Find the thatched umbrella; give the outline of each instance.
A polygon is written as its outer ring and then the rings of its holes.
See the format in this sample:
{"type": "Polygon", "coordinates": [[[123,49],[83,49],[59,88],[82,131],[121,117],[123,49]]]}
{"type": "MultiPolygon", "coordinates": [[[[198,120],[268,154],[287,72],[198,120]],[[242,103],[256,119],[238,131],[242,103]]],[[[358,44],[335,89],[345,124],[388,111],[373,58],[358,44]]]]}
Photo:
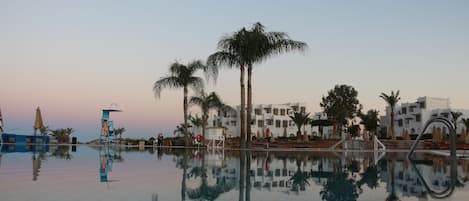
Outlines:
{"type": "Polygon", "coordinates": [[[283,135],[283,137],[287,137],[287,132],[286,128],[284,128],[283,135]]]}
{"type": "Polygon", "coordinates": [[[436,143],[436,129],[434,125],[432,128],[432,142],[436,143]]]}
{"type": "Polygon", "coordinates": [[[461,133],[459,137],[458,141],[464,143],[465,142],[466,132],[466,131],[463,127],[461,130],[461,133]]]}
{"type": "MultiPolygon", "coordinates": [[[[468,144],[469,144],[469,131],[466,131],[465,138],[465,143],[468,144]]],[[[469,130],[469,129],[468,128],[468,130],[469,130]]]]}
{"type": "Polygon", "coordinates": [[[257,132],[256,136],[257,134],[257,139],[261,138],[260,137],[260,133],[258,129],[257,132]]]}
{"type": "Polygon", "coordinates": [[[38,108],[37,106],[36,113],[34,127],[34,136],[36,136],[36,133],[37,129],[40,129],[44,127],[41,113],[39,106],[38,108]]]}
{"type": "Polygon", "coordinates": [[[409,130],[405,129],[403,131],[403,139],[406,140],[410,140],[410,136],[408,131],[409,130]]]}
{"type": "Polygon", "coordinates": [[[303,141],[306,142],[310,141],[309,140],[309,138],[305,130],[303,136],[303,141]]]}

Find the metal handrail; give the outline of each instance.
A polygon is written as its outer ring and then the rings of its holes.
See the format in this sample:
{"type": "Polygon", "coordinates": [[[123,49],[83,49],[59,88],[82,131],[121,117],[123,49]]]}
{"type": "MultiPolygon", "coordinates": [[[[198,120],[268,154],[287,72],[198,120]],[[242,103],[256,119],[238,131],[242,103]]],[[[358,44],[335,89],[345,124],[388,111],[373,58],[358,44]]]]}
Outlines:
{"type": "Polygon", "coordinates": [[[437,117],[427,121],[424,128],[420,134],[419,134],[411,147],[411,148],[407,156],[407,158],[411,159],[411,157],[415,150],[422,136],[431,124],[436,123],[441,123],[449,129],[450,141],[450,157],[454,159],[456,158],[456,133],[454,123],[447,119],[448,118],[437,117]]]}
{"type": "Polygon", "coordinates": [[[426,181],[423,177],[420,172],[417,168],[415,163],[414,163],[412,159],[409,159],[413,168],[421,182],[431,197],[435,199],[442,199],[447,198],[452,195],[455,189],[455,181],[457,176],[456,163],[455,164],[456,159],[450,159],[452,160],[451,165],[451,175],[450,177],[451,181],[450,185],[447,186],[449,187],[439,192],[434,190],[428,185],[426,181]]]}

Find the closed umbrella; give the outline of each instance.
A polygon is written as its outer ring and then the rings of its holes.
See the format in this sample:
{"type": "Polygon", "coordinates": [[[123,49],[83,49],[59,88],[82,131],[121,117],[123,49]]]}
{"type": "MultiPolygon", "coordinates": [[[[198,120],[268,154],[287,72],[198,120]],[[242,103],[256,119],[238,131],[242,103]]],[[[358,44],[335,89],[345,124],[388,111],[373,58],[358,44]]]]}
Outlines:
{"type": "Polygon", "coordinates": [[[40,129],[44,127],[41,113],[39,106],[36,110],[36,113],[34,127],[34,136],[36,136],[36,133],[37,129],[40,129]]]}
{"type": "Polygon", "coordinates": [[[0,111],[0,135],[3,134],[3,120],[1,110],[0,111]]]}

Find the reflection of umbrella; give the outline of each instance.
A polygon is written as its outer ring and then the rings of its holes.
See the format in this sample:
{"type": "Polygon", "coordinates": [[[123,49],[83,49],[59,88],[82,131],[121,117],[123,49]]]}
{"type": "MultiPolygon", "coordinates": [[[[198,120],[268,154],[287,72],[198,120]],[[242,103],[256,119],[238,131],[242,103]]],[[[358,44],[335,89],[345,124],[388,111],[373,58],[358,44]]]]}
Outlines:
{"type": "Polygon", "coordinates": [[[36,110],[36,113],[34,127],[34,135],[36,135],[36,130],[39,129],[43,128],[44,127],[41,113],[39,106],[36,110]]]}
{"type": "MultiPolygon", "coordinates": [[[[3,120],[1,110],[0,111],[0,134],[4,133],[3,132],[3,120]]],[[[1,138],[0,140],[1,142],[1,138]]]]}

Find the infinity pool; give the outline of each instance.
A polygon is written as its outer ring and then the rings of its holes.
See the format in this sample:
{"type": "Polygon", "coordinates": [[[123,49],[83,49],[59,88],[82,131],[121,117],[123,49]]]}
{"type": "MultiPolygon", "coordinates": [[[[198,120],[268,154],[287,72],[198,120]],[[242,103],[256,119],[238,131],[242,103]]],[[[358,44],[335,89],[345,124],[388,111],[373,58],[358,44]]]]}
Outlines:
{"type": "Polygon", "coordinates": [[[161,149],[147,148],[143,150],[123,148],[78,146],[18,147],[3,145],[0,160],[0,201],[40,201],[129,200],[157,200],[162,201],[185,200],[250,200],[254,201],[291,200],[365,200],[369,201],[386,200],[434,200],[439,197],[445,200],[469,200],[469,160],[450,161],[443,157],[423,153],[419,153],[414,161],[407,161],[404,153],[388,153],[380,155],[371,153],[317,152],[243,151],[180,149],[161,149]]]}

